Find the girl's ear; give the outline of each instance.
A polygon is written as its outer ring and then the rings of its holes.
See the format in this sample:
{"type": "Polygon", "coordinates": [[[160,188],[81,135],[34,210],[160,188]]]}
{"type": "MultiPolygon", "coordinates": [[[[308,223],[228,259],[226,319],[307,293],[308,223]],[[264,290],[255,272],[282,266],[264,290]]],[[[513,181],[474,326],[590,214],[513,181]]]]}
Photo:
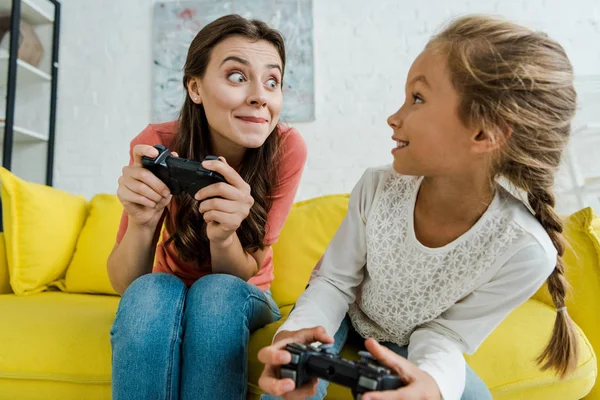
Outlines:
{"type": "Polygon", "coordinates": [[[472,142],[473,150],[477,153],[484,153],[497,150],[506,143],[512,134],[512,128],[507,127],[505,131],[498,129],[482,129],[478,131],[473,135],[472,142]]]}
{"type": "Polygon", "coordinates": [[[190,78],[187,83],[188,94],[193,102],[196,104],[201,104],[202,102],[202,98],[200,92],[200,83],[197,78],[190,78]]]}

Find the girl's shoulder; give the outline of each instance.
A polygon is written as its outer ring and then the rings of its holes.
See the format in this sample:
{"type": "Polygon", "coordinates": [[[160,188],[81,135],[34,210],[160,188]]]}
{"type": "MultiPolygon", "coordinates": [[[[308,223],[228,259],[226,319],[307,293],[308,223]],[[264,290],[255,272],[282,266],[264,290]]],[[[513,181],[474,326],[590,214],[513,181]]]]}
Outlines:
{"type": "Polygon", "coordinates": [[[418,186],[422,178],[421,176],[415,176],[403,175],[396,172],[391,164],[367,168],[361,179],[362,184],[368,187],[373,194],[384,191],[389,194],[395,196],[404,194],[405,196],[409,196],[418,186]]]}
{"type": "Polygon", "coordinates": [[[521,241],[522,245],[533,244],[540,249],[551,259],[556,259],[556,249],[550,237],[545,229],[532,212],[520,195],[509,188],[500,185],[498,189],[498,213],[514,228],[521,231],[524,235],[521,241]]]}
{"type": "Polygon", "coordinates": [[[357,202],[362,213],[365,218],[370,214],[374,204],[383,202],[383,208],[379,207],[379,212],[385,213],[388,208],[396,208],[407,201],[416,187],[421,178],[417,176],[410,176],[398,174],[391,164],[367,168],[364,172],[352,191],[351,197],[351,201],[357,202]]]}

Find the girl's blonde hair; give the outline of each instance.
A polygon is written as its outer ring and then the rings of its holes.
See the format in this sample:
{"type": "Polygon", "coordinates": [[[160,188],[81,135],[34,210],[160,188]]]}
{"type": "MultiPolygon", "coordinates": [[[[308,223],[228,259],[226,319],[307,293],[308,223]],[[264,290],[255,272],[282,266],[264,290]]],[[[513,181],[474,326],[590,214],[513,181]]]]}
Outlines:
{"type": "MultiPolygon", "coordinates": [[[[562,222],[554,209],[555,198],[552,192],[554,177],[570,134],[571,124],[576,108],[576,93],[573,83],[573,69],[564,49],[547,35],[495,17],[473,15],[459,18],[453,21],[429,42],[428,48],[447,56],[447,64],[454,87],[460,93],[459,117],[466,126],[480,126],[490,134],[503,134],[496,138],[504,142],[493,166],[492,177],[504,177],[513,185],[527,194],[527,200],[537,219],[546,230],[558,252],[556,267],[547,281],[550,294],[557,309],[564,307],[568,284],[564,275],[563,255],[565,247],[562,222]]],[[[578,351],[577,334],[574,323],[566,312],[557,312],[551,339],[537,360],[544,370],[553,367],[562,378],[577,367],[578,351]]]]}

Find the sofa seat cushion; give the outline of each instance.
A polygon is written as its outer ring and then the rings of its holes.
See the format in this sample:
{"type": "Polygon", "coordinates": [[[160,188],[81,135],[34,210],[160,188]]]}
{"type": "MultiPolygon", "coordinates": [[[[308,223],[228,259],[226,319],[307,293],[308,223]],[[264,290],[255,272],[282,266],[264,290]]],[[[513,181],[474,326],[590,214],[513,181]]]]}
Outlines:
{"type": "MultiPolygon", "coordinates": [[[[555,312],[548,306],[536,300],[530,300],[512,312],[493,332],[473,355],[465,357],[470,366],[483,380],[490,389],[495,400],[573,400],[583,398],[590,390],[594,384],[597,375],[595,355],[589,342],[580,329],[580,357],[577,371],[561,382],[551,371],[540,371],[534,360],[546,344],[554,322],[555,312]]],[[[291,306],[282,308],[282,319],[259,330],[250,338],[250,351],[249,400],[258,400],[260,392],[257,383],[263,366],[256,360],[256,355],[260,348],[269,345],[274,334],[290,312],[291,306]]],[[[352,399],[350,391],[331,384],[327,399],[352,399]]],[[[343,347],[342,356],[348,359],[358,359],[357,353],[359,349],[351,345],[343,347]]]]}
{"type": "Polygon", "coordinates": [[[594,384],[597,374],[596,357],[589,341],[578,326],[580,355],[578,367],[574,373],[562,380],[558,379],[552,370],[541,371],[534,361],[546,345],[550,337],[556,314],[554,309],[543,303],[536,300],[529,300],[511,313],[493,332],[473,355],[465,357],[473,369],[487,384],[496,400],[581,399],[590,391],[594,384]]]}
{"type": "MultiPolygon", "coordinates": [[[[21,391],[26,387],[33,392],[38,384],[40,390],[45,383],[53,382],[53,387],[60,387],[64,383],[104,386],[103,392],[110,393],[111,369],[111,351],[109,334],[120,298],[115,296],[102,296],[83,294],[70,294],[59,292],[45,292],[24,297],[10,294],[0,295],[0,314],[2,318],[2,326],[0,334],[0,392],[8,398],[20,398],[21,391]],[[12,396],[8,395],[8,390],[18,390],[12,396]]],[[[70,394],[65,391],[65,396],[59,398],[71,398],[70,394]]],[[[67,391],[72,391],[72,386],[64,385],[67,391]]]]}

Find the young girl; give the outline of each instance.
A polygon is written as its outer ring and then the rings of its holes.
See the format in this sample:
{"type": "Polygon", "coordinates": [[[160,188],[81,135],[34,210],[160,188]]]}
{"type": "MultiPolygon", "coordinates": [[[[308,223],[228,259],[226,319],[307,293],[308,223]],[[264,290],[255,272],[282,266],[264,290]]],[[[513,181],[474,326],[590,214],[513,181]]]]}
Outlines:
{"type": "Polygon", "coordinates": [[[111,334],[113,399],[224,399],[245,398],[247,377],[247,345],[250,332],[280,318],[279,310],[270,296],[269,287],[273,278],[272,245],[277,239],[295,196],[306,158],[306,147],[298,132],[278,124],[282,101],[281,83],[285,66],[285,51],[282,35],[261,22],[233,15],[220,18],[203,28],[191,43],[184,68],[183,84],[187,94],[178,121],[148,126],[131,143],[131,160],[119,180],[118,197],[125,207],[116,243],[108,262],[109,277],[115,290],[123,294],[111,334]],[[161,144],[185,158],[200,161],[208,155],[220,155],[221,161],[204,162],[204,167],[222,174],[228,181],[203,188],[193,196],[184,194],[173,197],[163,182],[141,166],[141,156],[157,156],[156,144],[161,144]],[[159,244],[160,230],[166,217],[166,229],[159,244]]]}
{"type": "MultiPolygon", "coordinates": [[[[347,215],[324,255],[319,268],[289,317],[277,332],[273,345],[261,350],[258,358],[267,365],[259,382],[263,391],[291,399],[310,397],[317,391],[316,381],[295,390],[292,379],[276,379],[278,366],[290,362],[290,354],[282,349],[290,341],[333,343],[339,352],[350,330],[367,339],[366,348],[400,375],[408,385],[396,391],[366,394],[362,399],[491,399],[490,393],[480,379],[467,367],[462,353],[472,353],[507,315],[534,294],[546,279],[558,313],[551,340],[539,358],[543,368],[553,368],[562,376],[576,368],[577,346],[574,325],[565,308],[566,285],[561,258],[564,249],[561,222],[554,209],[553,178],[569,135],[576,104],[572,67],[562,47],[545,35],[502,20],[479,16],[460,17],[431,40],[412,65],[407,78],[405,103],[388,120],[395,143],[392,166],[368,169],[351,193],[347,215]],[[530,209],[498,184],[496,178],[503,178],[526,195],[530,209]]],[[[326,382],[320,382],[315,400],[324,398],[326,382]]]]}

